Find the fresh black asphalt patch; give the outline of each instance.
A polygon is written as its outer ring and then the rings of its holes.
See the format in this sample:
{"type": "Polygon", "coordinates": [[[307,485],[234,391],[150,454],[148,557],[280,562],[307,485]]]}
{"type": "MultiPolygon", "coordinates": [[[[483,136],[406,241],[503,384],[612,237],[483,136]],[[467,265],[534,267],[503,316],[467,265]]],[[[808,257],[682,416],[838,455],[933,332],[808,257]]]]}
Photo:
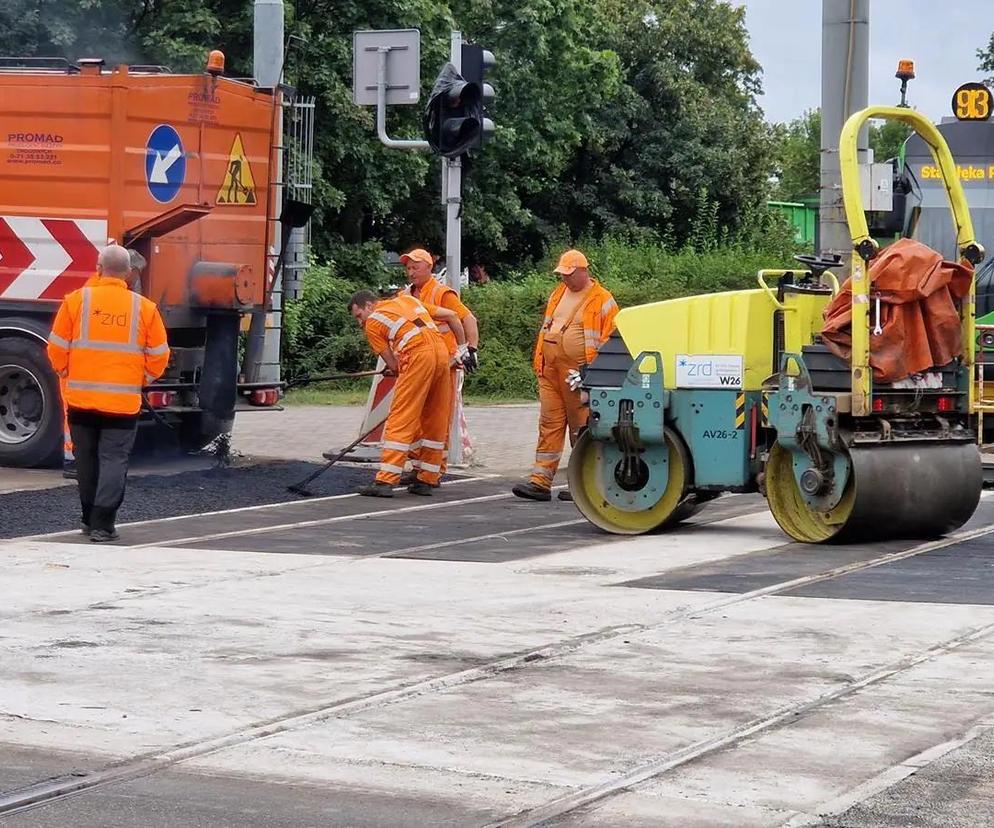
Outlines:
{"type": "Polygon", "coordinates": [[[974,539],[848,575],[838,579],[811,584],[785,594],[802,597],[949,604],[994,605],[994,535],[974,539]]]}
{"type": "MultiPolygon", "coordinates": [[[[781,594],[802,597],[960,604],[994,605],[994,537],[993,533],[901,560],[790,590],[781,594]]],[[[911,549],[927,541],[896,540],[871,544],[825,545],[786,543],[767,549],[668,571],[616,585],[630,588],[714,592],[740,594],[847,565],[911,549]]],[[[971,531],[994,525],[994,498],[983,499],[974,516],[960,531],[971,531]]]]}
{"type": "MultiPolygon", "coordinates": [[[[300,496],[288,492],[286,487],[303,479],[324,464],[288,461],[190,471],[164,475],[129,476],[125,500],[119,513],[118,524],[276,503],[306,501],[300,496]]],[[[0,495],[0,539],[77,529],[79,520],[79,503],[75,482],[68,482],[65,486],[49,489],[14,492],[0,495]]],[[[375,473],[375,464],[367,468],[334,466],[307,486],[318,497],[344,494],[371,480],[375,473]]]]}

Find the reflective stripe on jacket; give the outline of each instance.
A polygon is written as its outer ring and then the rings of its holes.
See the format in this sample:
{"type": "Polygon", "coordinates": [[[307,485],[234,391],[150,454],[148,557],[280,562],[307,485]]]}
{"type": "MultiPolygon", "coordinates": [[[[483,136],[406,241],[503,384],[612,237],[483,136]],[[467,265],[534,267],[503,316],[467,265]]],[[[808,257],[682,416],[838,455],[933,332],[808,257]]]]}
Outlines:
{"type": "Polygon", "coordinates": [[[55,372],[65,380],[65,403],[72,408],[93,410],[111,414],[132,415],[140,412],[142,388],[160,377],[168,364],[170,354],[164,325],[155,303],[129,290],[123,280],[98,276],[65,297],[53,323],[48,345],[48,355],[55,372]]]}
{"type": "MultiPolygon", "coordinates": [[[[468,308],[461,300],[457,291],[434,277],[430,277],[419,289],[410,284],[401,295],[410,295],[430,307],[441,307],[456,312],[460,320],[471,314],[468,308]]],[[[436,322],[437,327],[445,340],[451,354],[455,354],[458,347],[457,339],[447,322],[436,322]]]]}
{"type": "MultiPolygon", "coordinates": [[[[611,293],[596,281],[592,279],[592,286],[579,313],[583,323],[585,361],[589,365],[596,356],[598,347],[609,338],[614,326],[614,319],[618,312],[618,306],[611,293]]],[[[542,374],[542,350],[546,333],[552,324],[554,311],[567,288],[564,283],[560,283],[550,296],[546,307],[544,319],[533,354],[533,367],[537,374],[542,374]]]]}
{"type": "Polygon", "coordinates": [[[396,354],[400,354],[425,332],[429,335],[439,336],[439,332],[427,308],[418,300],[411,296],[398,296],[378,303],[365,321],[364,329],[368,340],[375,353],[380,353],[388,347],[396,354]]]}

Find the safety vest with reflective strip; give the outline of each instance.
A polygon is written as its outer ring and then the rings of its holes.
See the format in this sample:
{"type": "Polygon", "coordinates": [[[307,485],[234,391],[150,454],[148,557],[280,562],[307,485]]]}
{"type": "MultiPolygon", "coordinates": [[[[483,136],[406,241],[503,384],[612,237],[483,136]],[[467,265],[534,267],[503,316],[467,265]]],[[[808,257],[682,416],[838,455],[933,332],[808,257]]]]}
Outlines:
{"type": "MultiPolygon", "coordinates": [[[[461,307],[465,307],[461,301],[458,292],[451,287],[441,282],[436,277],[430,277],[417,291],[415,297],[415,289],[413,285],[409,285],[405,290],[405,294],[412,295],[426,305],[437,307],[445,307],[443,303],[445,297],[450,294],[455,297],[456,303],[461,307]]],[[[436,322],[437,327],[445,340],[451,354],[455,353],[458,347],[457,340],[448,323],[442,322],[436,322]]],[[[468,312],[468,308],[464,309],[468,312]]]]}
{"type": "Polygon", "coordinates": [[[430,313],[423,303],[411,296],[397,296],[378,303],[365,321],[365,330],[375,351],[380,351],[378,340],[383,340],[395,354],[401,354],[423,335],[438,336],[438,329],[431,317],[430,313]]]}
{"type": "Polygon", "coordinates": [[[69,407],[122,415],[136,414],[140,411],[142,388],[160,377],[167,367],[170,355],[165,328],[158,310],[153,302],[129,290],[123,280],[99,276],[65,297],[53,323],[48,346],[49,358],[57,374],[65,380],[66,403],[69,407]]]}
{"type": "MultiPolygon", "coordinates": [[[[618,312],[618,305],[610,292],[593,279],[592,285],[583,305],[579,310],[584,332],[584,351],[586,364],[590,364],[596,356],[599,346],[609,338],[614,326],[614,319],[618,312]]],[[[567,288],[564,283],[560,283],[549,299],[546,307],[544,319],[536,344],[533,356],[533,367],[537,374],[542,375],[542,352],[546,334],[552,325],[554,312],[567,288]]]]}

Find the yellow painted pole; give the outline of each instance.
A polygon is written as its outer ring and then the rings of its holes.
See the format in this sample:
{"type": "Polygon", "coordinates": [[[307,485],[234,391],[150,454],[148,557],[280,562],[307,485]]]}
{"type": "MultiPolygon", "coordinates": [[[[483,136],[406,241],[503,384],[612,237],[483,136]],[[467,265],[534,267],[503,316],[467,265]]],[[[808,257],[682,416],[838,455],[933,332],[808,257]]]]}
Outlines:
{"type": "MultiPolygon", "coordinates": [[[[855,113],[844,124],[840,138],[840,161],[844,207],[854,249],[852,268],[852,409],[855,416],[866,416],[872,412],[872,373],[870,367],[869,305],[870,301],[869,264],[880,248],[870,235],[863,207],[857,153],[857,135],[867,120],[873,119],[896,120],[909,125],[926,143],[941,174],[956,229],[957,244],[961,258],[974,265],[982,260],[984,251],[976,240],[967,203],[951,152],[940,132],[926,117],[915,111],[904,107],[872,106],[855,113]]],[[[974,331],[975,282],[971,282],[970,292],[961,309],[965,369],[968,379],[970,412],[974,405],[973,379],[975,354],[974,331]]]]}

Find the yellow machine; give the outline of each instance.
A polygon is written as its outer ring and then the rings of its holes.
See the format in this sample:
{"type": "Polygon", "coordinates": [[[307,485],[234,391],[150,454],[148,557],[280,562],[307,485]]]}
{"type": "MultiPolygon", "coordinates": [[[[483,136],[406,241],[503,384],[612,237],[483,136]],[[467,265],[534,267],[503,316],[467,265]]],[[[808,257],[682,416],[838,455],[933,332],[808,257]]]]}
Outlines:
{"type": "Polygon", "coordinates": [[[819,342],[823,309],[840,288],[830,270],[841,265],[839,260],[798,255],[799,270],[760,272],[756,289],[671,300],[624,309],[617,315],[616,330],[585,374],[584,387],[590,399],[590,421],[572,453],[567,475],[575,503],[587,519],[608,532],[637,535],[679,521],[722,492],[763,491],[778,525],[795,540],[812,543],[880,537],[931,537],[956,529],[973,516],[982,486],[980,455],[971,425],[974,352],[973,290],[961,308],[964,354],[941,371],[942,387],[926,390],[874,385],[870,362],[870,290],[867,269],[878,252],[862,209],[856,153],[857,134],[869,118],[904,121],[930,146],[948,195],[962,259],[975,266],[985,255],[974,237],[969,212],[949,149],[938,130],[920,114],[904,107],[871,107],[851,116],[842,130],[840,152],[845,208],[852,241],[852,360],[844,363],[819,342]]]}

